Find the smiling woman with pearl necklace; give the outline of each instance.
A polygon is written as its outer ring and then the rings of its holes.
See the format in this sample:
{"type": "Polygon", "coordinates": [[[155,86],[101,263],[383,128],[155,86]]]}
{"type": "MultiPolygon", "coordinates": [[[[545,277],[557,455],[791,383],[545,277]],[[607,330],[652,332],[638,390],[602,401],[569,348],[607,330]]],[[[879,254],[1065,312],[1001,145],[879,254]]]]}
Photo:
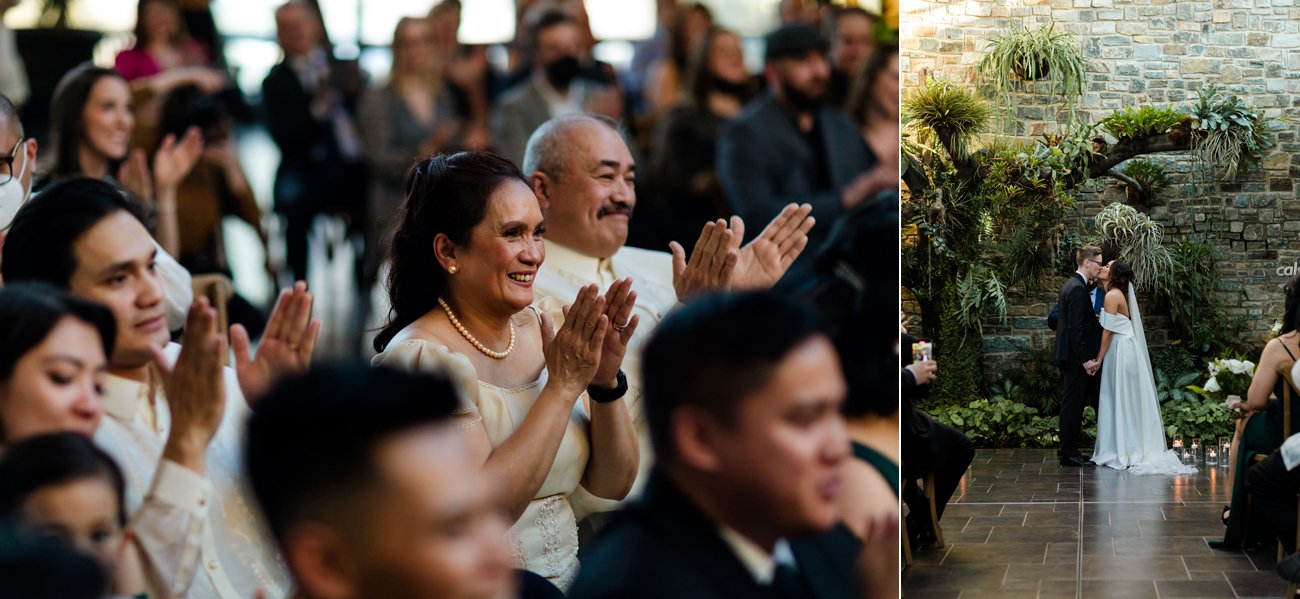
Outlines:
{"type": "Polygon", "coordinates": [[[565,312],[564,324],[556,330],[549,318],[533,309],[533,282],[545,259],[543,216],[535,196],[514,164],[491,154],[465,152],[420,160],[407,175],[405,201],[392,234],[389,255],[393,265],[387,283],[392,309],[388,324],[375,339],[376,363],[414,371],[433,370],[452,375],[464,397],[456,422],[498,492],[498,500],[516,522],[510,530],[518,567],[537,572],[562,588],[571,582],[578,568],[576,521],[568,497],[581,486],[586,492],[608,499],[622,499],[632,486],[639,458],[635,432],[624,400],[627,385],[619,366],[639,319],[631,315],[637,298],[629,278],[616,282],[602,295],[594,284],[583,288],[565,312]]]}

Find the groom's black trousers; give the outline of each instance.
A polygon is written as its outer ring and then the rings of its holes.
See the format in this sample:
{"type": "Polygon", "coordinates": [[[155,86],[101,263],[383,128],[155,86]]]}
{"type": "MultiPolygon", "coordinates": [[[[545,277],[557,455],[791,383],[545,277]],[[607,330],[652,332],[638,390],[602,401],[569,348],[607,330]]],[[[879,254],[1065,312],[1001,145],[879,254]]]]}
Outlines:
{"type": "Polygon", "coordinates": [[[1251,499],[1251,507],[1276,535],[1288,554],[1296,552],[1297,509],[1297,493],[1300,489],[1300,466],[1288,472],[1282,459],[1280,450],[1276,450],[1266,460],[1248,468],[1245,477],[1246,489],[1251,499]]]}
{"type": "Polygon", "coordinates": [[[1062,395],[1059,420],[1061,444],[1057,454],[1063,458],[1081,455],[1078,446],[1078,439],[1081,427],[1083,409],[1089,400],[1090,393],[1095,377],[1089,376],[1081,364],[1060,364],[1062,379],[1062,395]]]}

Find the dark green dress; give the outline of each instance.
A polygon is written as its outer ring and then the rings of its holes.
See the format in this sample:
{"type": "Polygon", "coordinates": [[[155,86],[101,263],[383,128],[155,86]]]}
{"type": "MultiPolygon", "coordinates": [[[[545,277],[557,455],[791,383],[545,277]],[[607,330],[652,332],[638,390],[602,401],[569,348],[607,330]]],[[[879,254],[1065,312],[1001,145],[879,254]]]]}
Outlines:
{"type": "Polygon", "coordinates": [[[894,462],[884,455],[865,445],[852,441],[852,450],[854,457],[868,463],[880,472],[889,483],[896,497],[900,494],[900,473],[898,464],[894,462]]]}
{"type": "MultiPolygon", "coordinates": [[[[1274,530],[1256,514],[1250,514],[1248,496],[1245,486],[1245,475],[1257,455],[1267,456],[1280,447],[1284,439],[1282,438],[1284,417],[1281,399],[1285,389],[1286,381],[1278,379],[1273,393],[1279,400],[1270,402],[1264,411],[1252,417],[1244,427],[1237,455],[1231,457],[1235,463],[1235,473],[1232,483],[1232,493],[1229,518],[1223,542],[1209,542],[1212,548],[1234,549],[1275,542],[1274,530]]],[[[1290,431],[1300,433],[1300,405],[1294,405],[1290,431]]],[[[1282,344],[1288,354],[1295,360],[1289,348],[1282,344]]],[[[1300,401],[1300,397],[1293,397],[1293,402],[1300,401]]]]}

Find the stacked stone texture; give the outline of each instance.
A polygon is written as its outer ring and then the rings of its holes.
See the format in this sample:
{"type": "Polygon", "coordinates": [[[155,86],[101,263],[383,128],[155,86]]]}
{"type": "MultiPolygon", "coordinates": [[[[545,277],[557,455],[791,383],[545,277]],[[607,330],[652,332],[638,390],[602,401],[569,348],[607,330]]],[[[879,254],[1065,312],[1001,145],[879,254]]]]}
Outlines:
{"type": "MultiPolygon", "coordinates": [[[[1052,24],[1075,35],[1088,62],[1084,94],[1079,103],[1080,116],[1092,124],[1122,107],[1150,105],[1190,106],[1204,84],[1217,84],[1222,90],[1240,96],[1270,117],[1300,117],[1300,0],[1218,0],[1211,2],[1160,0],[1023,0],[1018,2],[918,0],[905,5],[901,33],[904,95],[929,76],[940,75],[971,85],[988,39],[1018,22],[1030,27],[1052,24]]],[[[1220,252],[1221,296],[1231,314],[1247,317],[1249,343],[1263,338],[1283,310],[1283,287],[1300,264],[1300,207],[1293,178],[1300,176],[1300,145],[1295,138],[1300,120],[1274,123],[1278,144],[1261,168],[1223,183],[1195,175],[1193,161],[1180,155],[1152,155],[1174,178],[1175,184],[1160,193],[1152,205],[1138,207],[1163,224],[1167,240],[1186,235],[1205,236],[1220,252]]],[[[1008,321],[990,320],[985,326],[986,374],[993,378],[1032,345],[1051,347],[1052,335],[1043,320],[1055,301],[1055,281],[1044,289],[1014,293],[1008,321]]],[[[1047,101],[1041,82],[1032,93],[1016,93],[1015,132],[1028,138],[1062,131],[1065,114],[1047,101]]],[[[1081,225],[1109,203],[1125,197],[1110,179],[1091,184],[1078,195],[1078,211],[1067,226],[1081,225]]],[[[1144,315],[1152,352],[1164,347],[1169,337],[1169,320],[1150,308],[1144,315]]],[[[905,310],[916,313],[905,291],[905,310]]]]}

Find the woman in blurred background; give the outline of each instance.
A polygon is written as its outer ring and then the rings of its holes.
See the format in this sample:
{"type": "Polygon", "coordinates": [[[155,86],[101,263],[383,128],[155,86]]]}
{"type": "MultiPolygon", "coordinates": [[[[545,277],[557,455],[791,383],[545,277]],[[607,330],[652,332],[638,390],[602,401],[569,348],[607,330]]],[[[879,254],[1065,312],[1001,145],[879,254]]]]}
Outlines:
{"type": "Polygon", "coordinates": [[[716,144],[723,126],[738,115],[744,106],[757,92],[757,84],[746,72],[740,37],[727,29],[713,28],[708,30],[695,47],[686,70],[685,97],[662,118],[655,132],[652,154],[652,167],[660,188],[656,210],[662,223],[658,228],[666,234],[662,244],[675,240],[683,243],[687,252],[691,251],[701,223],[729,216],[730,212],[722,192],[715,168],[716,144]]]}

